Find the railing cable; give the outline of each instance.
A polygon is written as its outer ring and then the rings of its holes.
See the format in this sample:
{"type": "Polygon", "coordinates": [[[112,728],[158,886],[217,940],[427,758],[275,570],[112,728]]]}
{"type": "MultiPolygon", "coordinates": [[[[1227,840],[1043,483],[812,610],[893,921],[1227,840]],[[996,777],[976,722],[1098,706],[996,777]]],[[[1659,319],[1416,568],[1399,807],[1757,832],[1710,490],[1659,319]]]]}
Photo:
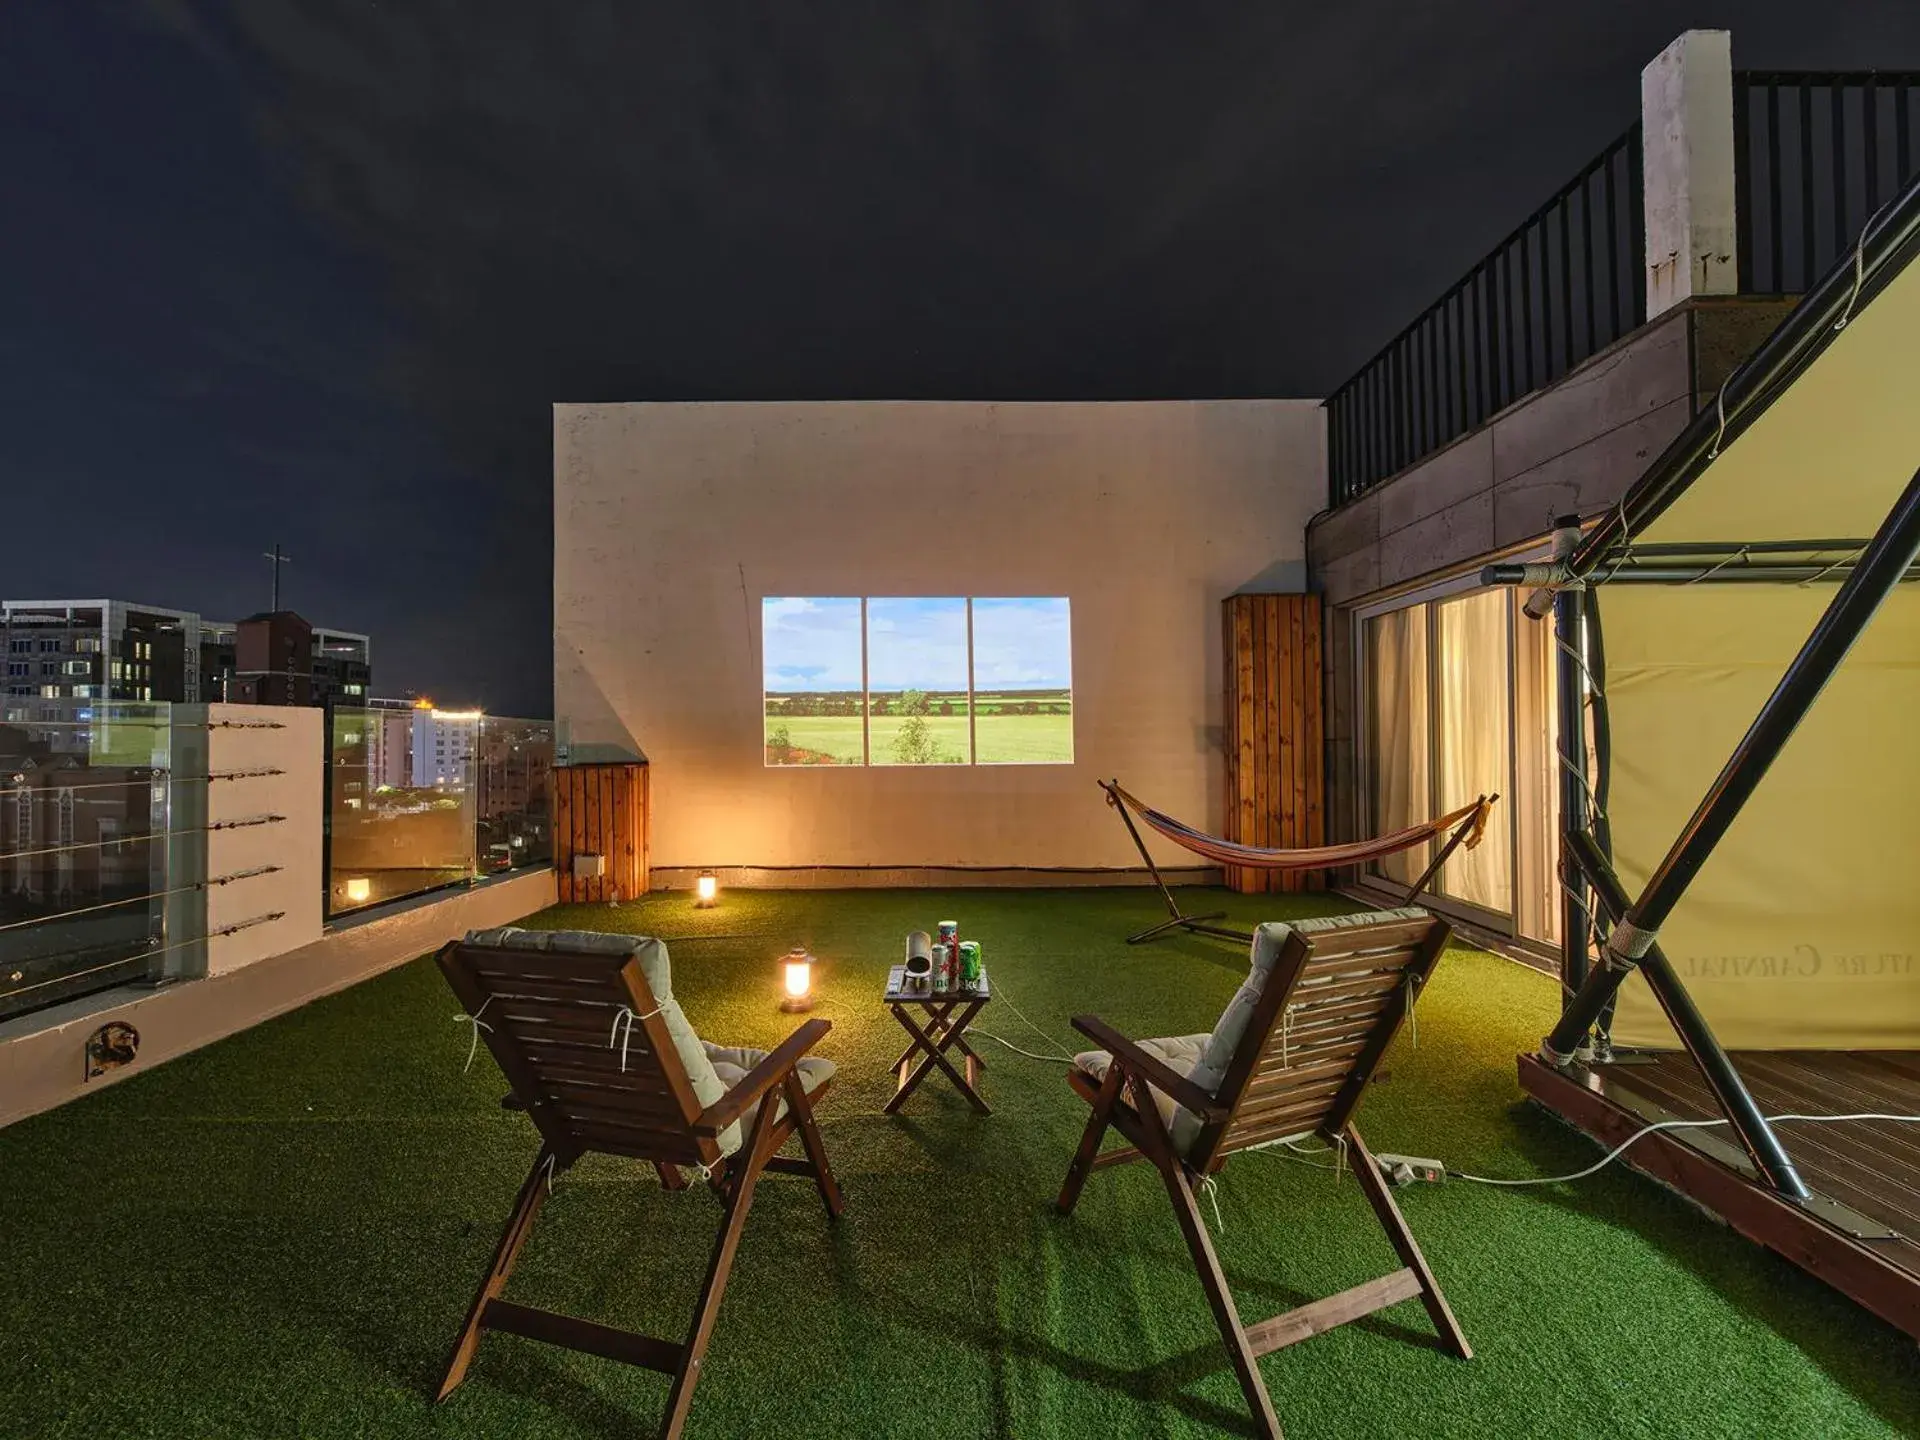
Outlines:
{"type": "Polygon", "coordinates": [[[287,817],[276,813],[232,821],[216,822],[202,827],[179,827],[99,840],[23,850],[0,852],[0,862],[117,846],[126,846],[193,834],[208,834],[283,822],[287,817]]]}
{"type": "Polygon", "coordinates": [[[67,920],[77,916],[113,909],[136,903],[206,890],[242,880],[280,872],[285,866],[267,865],[229,873],[225,875],[170,888],[147,892],[93,905],[60,911],[56,913],[0,924],[0,933],[67,920]]]}
{"type": "MultiPolygon", "coordinates": [[[[15,989],[0,989],[0,996],[9,999],[52,985],[67,983],[138,961],[145,962],[170,953],[284,918],[287,912],[273,911],[209,930],[201,936],[141,950],[82,970],[65,972],[15,989]]],[[[31,957],[26,963],[38,964],[48,961],[61,961],[79,957],[107,947],[95,946],[78,950],[31,957]]]]}
{"type": "MultiPolygon", "coordinates": [[[[148,777],[129,777],[121,780],[92,782],[70,785],[12,785],[0,780],[0,797],[39,793],[68,793],[104,789],[122,789],[132,786],[150,786],[156,784],[178,785],[282,776],[288,772],[278,768],[227,771],[200,775],[174,776],[163,767],[130,767],[152,771],[148,777]]],[[[16,776],[26,772],[16,771],[16,776]]]]}

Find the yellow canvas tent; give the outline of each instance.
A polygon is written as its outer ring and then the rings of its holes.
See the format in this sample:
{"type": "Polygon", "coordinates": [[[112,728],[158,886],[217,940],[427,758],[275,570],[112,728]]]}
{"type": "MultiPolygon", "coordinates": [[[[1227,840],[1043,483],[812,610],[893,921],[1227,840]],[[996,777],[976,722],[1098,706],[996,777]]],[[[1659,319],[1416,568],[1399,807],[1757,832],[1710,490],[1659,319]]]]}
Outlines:
{"type": "MultiPolygon", "coordinates": [[[[1627,564],[1651,565],[1688,553],[1696,568],[1724,567],[1694,583],[1601,585],[1595,598],[1607,661],[1602,685],[1610,734],[1609,820],[1615,866],[1629,894],[1638,895],[1834,596],[1835,584],[1920,466],[1920,265],[1908,265],[1828,339],[1822,353],[1626,545],[1627,564]],[[1741,581],[1749,566],[1792,562],[1827,576],[1741,581]]],[[[1920,587],[1903,583],[1887,598],[1661,928],[1660,945],[1722,1044],[1730,1049],[1920,1049],[1920,617],[1920,587]]],[[[1623,986],[1612,1034],[1617,1044],[1667,1046],[1678,1041],[1642,976],[1623,986]]]]}
{"type": "Polygon", "coordinates": [[[1529,613],[1551,599],[1557,644],[1567,915],[1563,964],[1570,999],[1540,1054],[1559,1065],[1589,1043],[1661,1048],[1685,1043],[1751,1144],[1757,1119],[1725,1051],[1920,1049],[1920,883],[1910,876],[1920,849],[1920,457],[1920,180],[1871,220],[1848,257],[1821,281],[1609,514],[1561,523],[1552,564],[1489,566],[1487,580],[1538,587],[1529,613]]]}

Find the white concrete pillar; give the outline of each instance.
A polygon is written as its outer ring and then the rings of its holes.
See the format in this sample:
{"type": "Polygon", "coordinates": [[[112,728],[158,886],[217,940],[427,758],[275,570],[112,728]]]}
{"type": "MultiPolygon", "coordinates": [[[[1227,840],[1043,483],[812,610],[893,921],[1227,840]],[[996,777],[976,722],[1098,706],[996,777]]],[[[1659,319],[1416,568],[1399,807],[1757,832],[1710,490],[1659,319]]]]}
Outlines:
{"type": "Polygon", "coordinates": [[[1691,296],[1737,293],[1731,33],[1724,30],[1689,30],[1672,42],[1642,73],[1642,111],[1647,313],[1649,320],[1691,296]]]}

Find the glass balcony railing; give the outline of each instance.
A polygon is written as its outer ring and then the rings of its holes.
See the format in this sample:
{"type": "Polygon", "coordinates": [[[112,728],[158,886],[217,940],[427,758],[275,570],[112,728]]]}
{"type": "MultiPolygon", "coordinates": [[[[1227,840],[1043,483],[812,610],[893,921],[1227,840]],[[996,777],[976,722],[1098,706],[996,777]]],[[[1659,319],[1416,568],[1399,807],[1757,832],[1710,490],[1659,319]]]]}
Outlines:
{"type": "Polygon", "coordinates": [[[555,742],[554,723],[425,707],[341,707],[331,710],[328,728],[328,847],[327,914],[334,916],[488,876],[552,862],[551,800],[555,742]]]}
{"type": "Polygon", "coordinates": [[[196,978],[214,967],[262,959],[260,926],[303,924],[286,898],[290,871],[304,896],[319,888],[327,916],[551,863],[554,722],[402,706],[340,707],[325,715],[322,755],[314,752],[312,723],[273,709],[10,696],[0,700],[0,1020],[117,986],[196,978]],[[287,803],[312,781],[323,766],[326,863],[316,871],[310,842],[292,836],[312,815],[287,803]],[[277,799],[271,782],[284,775],[303,778],[277,799]]]}
{"type": "Polygon", "coordinates": [[[550,864],[553,857],[552,808],[552,778],[556,747],[555,727],[551,721],[482,716],[473,770],[476,798],[474,823],[476,868],[484,875],[550,864]]]}
{"type": "Polygon", "coordinates": [[[206,781],[193,764],[177,765],[183,752],[204,754],[204,724],[194,736],[182,736],[168,705],[62,699],[14,698],[0,702],[0,1018],[129,981],[161,979],[171,959],[201,936],[169,936],[169,897],[198,877],[176,875],[171,851],[181,790],[206,781]]]}

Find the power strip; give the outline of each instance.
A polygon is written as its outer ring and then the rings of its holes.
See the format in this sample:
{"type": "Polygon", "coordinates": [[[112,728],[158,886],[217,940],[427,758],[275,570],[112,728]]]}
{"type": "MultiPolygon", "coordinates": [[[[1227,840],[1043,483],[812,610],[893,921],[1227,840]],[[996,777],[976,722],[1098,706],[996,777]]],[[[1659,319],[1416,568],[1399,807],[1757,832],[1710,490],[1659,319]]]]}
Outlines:
{"type": "Polygon", "coordinates": [[[1404,1186],[1417,1182],[1437,1183],[1446,1179],[1446,1171],[1442,1162],[1433,1159],[1386,1153],[1374,1155],[1375,1162],[1385,1178],[1396,1186],[1404,1186]]]}

